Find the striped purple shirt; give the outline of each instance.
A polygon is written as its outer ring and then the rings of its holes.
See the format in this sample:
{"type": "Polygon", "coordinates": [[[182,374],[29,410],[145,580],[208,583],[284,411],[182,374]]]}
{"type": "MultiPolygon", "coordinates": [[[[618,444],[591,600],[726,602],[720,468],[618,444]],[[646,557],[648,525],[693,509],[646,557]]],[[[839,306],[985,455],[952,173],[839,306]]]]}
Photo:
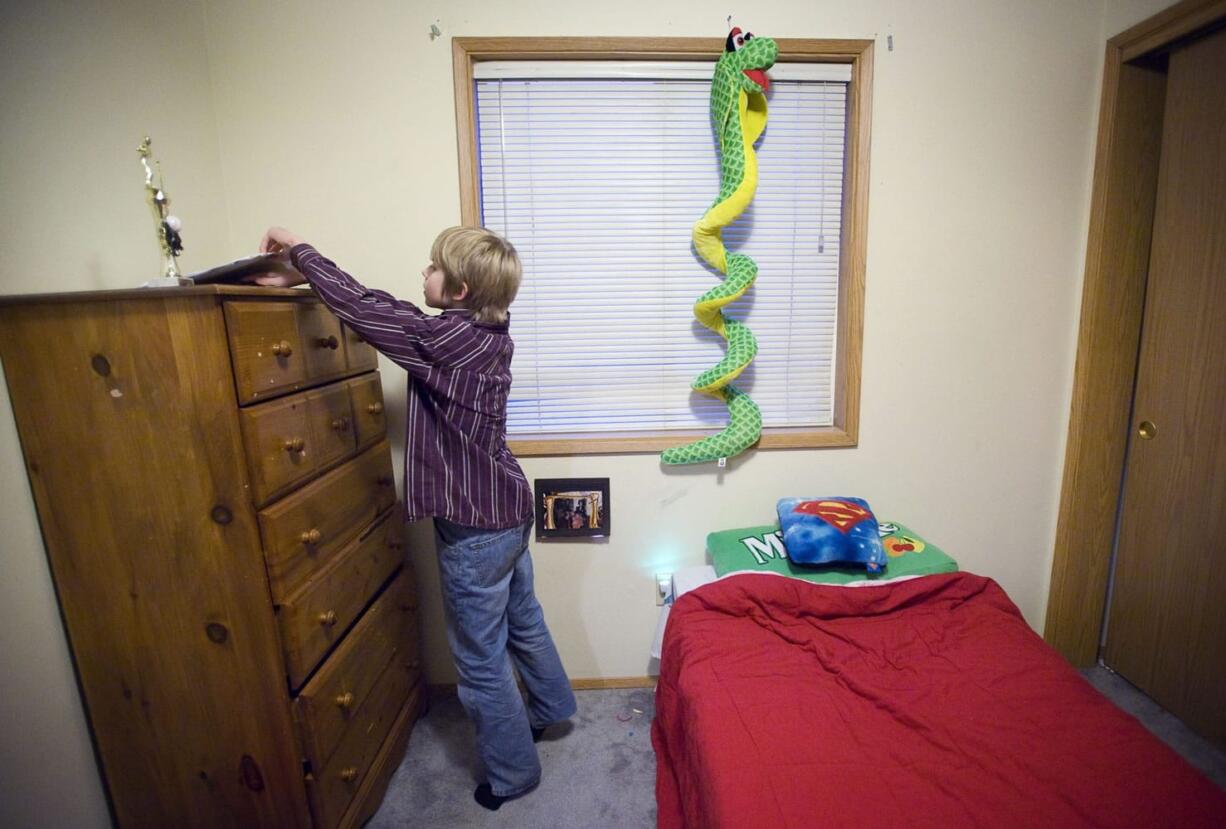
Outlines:
{"type": "Polygon", "coordinates": [[[429,316],[414,305],[377,290],[365,288],[308,244],[300,244],[291,249],[291,263],[303,274],[327,307],[365,340],[409,373],[404,478],[406,521],[437,517],[482,530],[508,528],[528,523],[533,517],[532,492],[519,464],[506,445],[506,411],[513,346],[507,323],[476,322],[469,310],[453,309],[429,316]]]}

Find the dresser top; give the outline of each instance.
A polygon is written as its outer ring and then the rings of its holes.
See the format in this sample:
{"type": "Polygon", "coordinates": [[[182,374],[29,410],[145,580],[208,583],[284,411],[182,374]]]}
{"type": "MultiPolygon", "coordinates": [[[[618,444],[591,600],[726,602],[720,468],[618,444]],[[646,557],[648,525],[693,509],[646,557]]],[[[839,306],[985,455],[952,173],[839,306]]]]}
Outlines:
{"type": "Polygon", "coordinates": [[[161,299],[196,296],[281,297],[301,297],[314,296],[309,288],[279,288],[240,284],[216,284],[201,285],[48,293],[15,294],[0,297],[0,307],[23,305],[112,301],[128,301],[144,299],[161,299]]]}

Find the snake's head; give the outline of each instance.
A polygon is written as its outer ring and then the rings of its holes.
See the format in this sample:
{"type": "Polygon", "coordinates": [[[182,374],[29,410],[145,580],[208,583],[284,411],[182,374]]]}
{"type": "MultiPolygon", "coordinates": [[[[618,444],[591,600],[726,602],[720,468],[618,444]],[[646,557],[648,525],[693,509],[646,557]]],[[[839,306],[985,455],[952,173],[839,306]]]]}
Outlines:
{"type": "Polygon", "coordinates": [[[765,71],[774,64],[778,54],[777,44],[770,38],[759,38],[748,32],[744,32],[738,27],[734,27],[727,37],[725,51],[718,65],[735,78],[738,88],[748,93],[764,93],[769,89],[770,81],[765,71]]]}

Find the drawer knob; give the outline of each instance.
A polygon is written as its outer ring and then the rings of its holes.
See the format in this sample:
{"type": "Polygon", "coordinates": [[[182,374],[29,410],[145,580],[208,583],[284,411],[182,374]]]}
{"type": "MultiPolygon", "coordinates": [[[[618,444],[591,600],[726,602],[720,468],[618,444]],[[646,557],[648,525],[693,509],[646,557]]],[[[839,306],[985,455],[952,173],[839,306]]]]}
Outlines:
{"type": "Polygon", "coordinates": [[[349,419],[346,417],[341,417],[333,420],[331,424],[332,429],[339,432],[342,431],[347,431],[349,428],[349,419]]]}
{"type": "Polygon", "coordinates": [[[292,353],[292,348],[290,342],[283,340],[272,344],[270,349],[273,355],[281,357],[289,357],[292,353]]]}
{"type": "Polygon", "coordinates": [[[291,452],[302,452],[305,447],[305,442],[304,438],[298,437],[293,437],[285,439],[283,446],[286,451],[291,452]]]}
{"type": "Polygon", "coordinates": [[[346,692],[337,696],[335,701],[337,706],[343,709],[347,709],[352,706],[354,699],[352,692],[346,692]]]}
{"type": "Polygon", "coordinates": [[[333,335],[325,337],[321,337],[317,339],[317,345],[321,348],[326,348],[334,350],[338,348],[339,344],[338,338],[333,335]]]}
{"type": "Polygon", "coordinates": [[[379,402],[375,402],[368,405],[367,410],[371,415],[379,415],[383,413],[384,409],[383,403],[379,402]]]}
{"type": "Polygon", "coordinates": [[[313,528],[303,532],[300,537],[303,544],[316,544],[321,540],[322,536],[321,532],[317,528],[313,528]]]}
{"type": "Polygon", "coordinates": [[[340,779],[345,782],[351,782],[356,779],[359,770],[355,767],[348,767],[339,772],[340,779]]]}
{"type": "Polygon", "coordinates": [[[319,623],[323,626],[332,626],[336,624],[337,618],[335,611],[329,610],[319,614],[318,619],[319,623]]]}

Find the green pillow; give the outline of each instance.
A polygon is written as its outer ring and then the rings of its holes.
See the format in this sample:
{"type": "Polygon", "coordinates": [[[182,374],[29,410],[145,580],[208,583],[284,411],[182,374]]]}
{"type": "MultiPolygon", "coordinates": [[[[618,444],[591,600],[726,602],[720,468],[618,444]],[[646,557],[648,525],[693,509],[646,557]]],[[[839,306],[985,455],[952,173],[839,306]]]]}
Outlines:
{"type": "Polygon", "coordinates": [[[921,575],[958,571],[958,564],[939,548],[923,539],[907,527],[893,522],[880,522],[881,540],[887,554],[885,571],[878,574],[867,573],[863,567],[815,566],[794,564],[787,556],[778,524],[711,532],[707,538],[707,545],[716,574],[720,576],[739,571],[767,571],[820,583],[837,584],[864,581],[886,581],[904,576],[921,575]]]}

